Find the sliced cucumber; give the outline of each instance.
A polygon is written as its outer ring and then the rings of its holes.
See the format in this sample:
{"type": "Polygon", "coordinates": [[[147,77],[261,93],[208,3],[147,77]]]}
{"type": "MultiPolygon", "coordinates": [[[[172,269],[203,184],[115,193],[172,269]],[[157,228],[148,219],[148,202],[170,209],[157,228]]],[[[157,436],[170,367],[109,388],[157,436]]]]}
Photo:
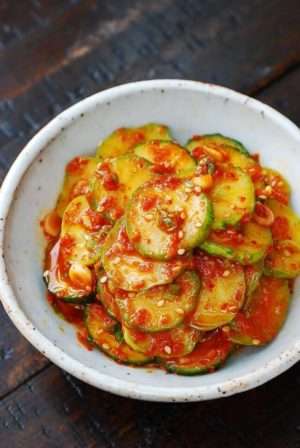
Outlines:
{"type": "Polygon", "coordinates": [[[133,350],[125,343],[121,341],[118,335],[119,330],[114,320],[106,314],[104,309],[101,305],[94,304],[87,306],[85,323],[88,331],[89,336],[92,341],[99,349],[118,362],[131,365],[143,365],[150,362],[151,358],[133,350]]]}
{"type": "Polygon", "coordinates": [[[292,210],[290,206],[285,205],[276,200],[272,199],[266,202],[266,205],[272,210],[275,219],[272,228],[273,240],[291,240],[300,246],[300,220],[296,213],[292,210]]]}
{"type": "Polygon", "coordinates": [[[247,309],[251,302],[252,298],[253,295],[259,285],[260,280],[263,273],[264,264],[262,261],[253,265],[249,265],[244,267],[245,278],[246,284],[246,288],[245,301],[243,307],[245,309],[247,309]]]}
{"type": "Polygon", "coordinates": [[[192,271],[186,271],[176,279],[175,283],[160,286],[156,286],[138,293],[134,297],[122,298],[115,298],[119,307],[122,319],[128,326],[133,327],[146,332],[157,332],[171,329],[182,323],[185,317],[195,309],[200,288],[200,281],[198,275],[192,271]]]}
{"type": "Polygon", "coordinates": [[[260,175],[254,180],[255,190],[258,195],[264,195],[266,187],[271,188],[270,192],[266,195],[274,200],[278,199],[280,203],[286,204],[288,203],[291,191],[290,185],[284,177],[280,173],[275,170],[267,168],[263,168],[260,175]]]}
{"type": "Polygon", "coordinates": [[[225,334],[220,329],[208,335],[204,340],[200,341],[192,353],[189,354],[176,359],[169,360],[165,362],[165,366],[168,371],[176,373],[180,375],[188,375],[186,376],[197,375],[212,372],[221,366],[232,352],[234,347],[233,343],[229,341],[225,334]]]}
{"type": "Polygon", "coordinates": [[[85,309],[85,324],[87,328],[90,337],[93,341],[97,341],[98,337],[103,331],[107,331],[113,334],[118,323],[113,318],[109,316],[105,309],[101,304],[96,303],[92,303],[87,305],[85,309]]]}
{"type": "Polygon", "coordinates": [[[245,296],[246,285],[244,273],[242,267],[224,260],[223,262],[214,257],[204,256],[201,262],[202,282],[202,287],[199,295],[198,304],[192,316],[190,323],[191,326],[200,330],[209,331],[228,323],[233,319],[243,304],[245,296]]]}
{"type": "Polygon", "coordinates": [[[245,310],[240,311],[230,325],[229,330],[226,334],[233,342],[244,345],[262,345],[271,341],[277,334],[282,326],[287,314],[290,297],[290,292],[287,280],[273,278],[271,277],[262,277],[260,284],[254,293],[249,307],[245,310]]]}
{"type": "Polygon", "coordinates": [[[94,225],[93,220],[95,213],[91,209],[86,196],[78,196],[71,201],[64,212],[61,229],[61,237],[67,237],[72,240],[72,244],[70,246],[68,260],[71,264],[76,262],[87,266],[95,263],[100,257],[100,249],[108,230],[108,226],[106,225],[102,226],[99,220],[100,224],[94,225]]]}
{"type": "Polygon", "coordinates": [[[153,170],[160,174],[174,174],[179,177],[187,177],[192,176],[195,171],[196,167],[195,161],[193,159],[186,150],[176,143],[170,141],[154,140],[139,145],[135,147],[134,152],[137,156],[142,157],[154,164],[153,170]]]}
{"type": "Polygon", "coordinates": [[[251,158],[247,149],[238,141],[224,136],[220,134],[210,134],[212,135],[194,136],[187,144],[187,148],[197,160],[203,154],[208,156],[217,162],[229,163],[236,167],[246,170],[254,166],[257,163],[251,158]]]}
{"type": "Polygon", "coordinates": [[[140,127],[132,128],[119,128],[110,135],[97,147],[96,156],[98,158],[110,158],[117,157],[132,151],[135,146],[146,141],[156,139],[167,140],[171,140],[171,136],[168,127],[160,124],[151,123],[140,127]]]}
{"type": "Polygon", "coordinates": [[[214,216],[213,229],[224,229],[229,225],[233,226],[239,223],[242,218],[252,213],[255,205],[255,196],[254,187],[251,178],[244,172],[238,168],[227,166],[221,177],[216,179],[210,196],[213,204],[214,216]]]}
{"type": "Polygon", "coordinates": [[[63,186],[56,205],[56,211],[60,217],[62,217],[65,209],[70,201],[70,200],[79,195],[86,194],[89,190],[89,180],[94,173],[98,162],[95,158],[87,157],[77,157],[67,164],[66,171],[63,186]]]}
{"type": "Polygon", "coordinates": [[[130,328],[124,325],[123,328],[124,338],[127,344],[133,349],[146,355],[165,359],[183,356],[193,351],[197,343],[202,338],[202,333],[190,327],[182,325],[167,331],[156,333],[145,333],[132,328],[130,328]]]}
{"type": "Polygon", "coordinates": [[[105,276],[105,272],[101,271],[99,274],[99,278],[97,284],[97,296],[105,308],[108,314],[119,321],[120,319],[120,312],[117,304],[111,287],[110,288],[111,281],[101,282],[101,279],[105,276]]]}
{"type": "Polygon", "coordinates": [[[49,268],[44,273],[44,279],[47,285],[48,290],[58,298],[71,303],[83,303],[89,300],[93,292],[93,285],[87,285],[73,284],[68,276],[70,264],[68,261],[69,250],[63,239],[59,239],[50,252],[50,259],[49,268]]]}
{"type": "Polygon", "coordinates": [[[198,194],[193,189],[193,182],[179,180],[174,178],[146,184],[136,191],[129,204],[126,214],[126,226],[129,237],[138,251],[143,255],[160,260],[167,260],[194,247],[202,242],[207,236],[213,217],[211,204],[205,193],[198,194]]]}
{"type": "Polygon", "coordinates": [[[265,268],[264,270],[265,274],[280,278],[285,278],[292,279],[296,277],[300,274],[300,245],[290,240],[283,240],[275,243],[272,249],[268,254],[265,261],[265,268]]]}
{"type": "Polygon", "coordinates": [[[227,258],[245,265],[256,263],[265,257],[268,249],[272,243],[272,238],[271,231],[267,228],[252,222],[249,222],[243,226],[242,231],[243,239],[242,243],[237,245],[229,242],[222,242],[222,238],[217,237],[215,234],[211,234],[209,238],[199,246],[209,254],[227,258]]]}
{"type": "Polygon", "coordinates": [[[119,218],[123,213],[128,201],[136,189],[146,182],[155,177],[155,173],[151,169],[151,165],[148,161],[133,154],[128,154],[112,159],[107,161],[98,163],[95,175],[91,180],[92,198],[92,204],[95,209],[101,210],[108,197],[112,201],[111,209],[107,211],[112,220],[115,220],[116,210],[119,218]]]}
{"type": "Polygon", "coordinates": [[[185,257],[179,257],[168,262],[161,262],[147,259],[142,257],[134,248],[128,238],[125,226],[124,220],[120,219],[115,225],[108,235],[102,250],[102,264],[109,279],[120,288],[129,291],[138,291],[149,288],[156,285],[161,285],[171,283],[184,269],[187,265],[189,259],[185,257]]]}

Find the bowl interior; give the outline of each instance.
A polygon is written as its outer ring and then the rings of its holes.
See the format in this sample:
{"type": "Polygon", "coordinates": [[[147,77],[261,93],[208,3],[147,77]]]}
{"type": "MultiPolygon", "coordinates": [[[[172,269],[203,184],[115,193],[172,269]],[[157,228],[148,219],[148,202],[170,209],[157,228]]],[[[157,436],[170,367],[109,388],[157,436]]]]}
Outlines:
{"type": "MultiPolygon", "coordinates": [[[[5,244],[4,251],[8,277],[20,308],[39,331],[65,353],[85,366],[107,376],[107,383],[113,378],[123,380],[132,385],[138,384],[141,388],[141,398],[149,386],[153,392],[157,388],[162,399],[176,398],[176,389],[186,390],[185,397],[195,398],[195,394],[199,393],[198,398],[206,398],[205,391],[211,385],[220,387],[246,375],[246,384],[237,386],[237,391],[251,386],[251,373],[266,366],[300,339],[300,328],[298,322],[300,311],[300,283],[296,282],[294,297],[286,323],[274,342],[262,349],[247,349],[232,357],[226,366],[214,374],[197,377],[182,377],[166,374],[162,371],[120,366],[96,350],[89,352],[78,344],[73,327],[57,317],[47,303],[42,277],[43,241],[39,227],[39,220],[46,211],[53,207],[62,182],[65,164],[74,156],[93,153],[98,142],[115,129],[122,126],[134,126],[149,122],[160,122],[170,126],[174,137],[182,144],[194,134],[220,132],[240,140],[253,152],[259,152],[263,164],[281,171],[292,185],[294,206],[300,213],[300,186],[297,173],[300,162],[299,136],[291,124],[278,114],[249,98],[232,95],[229,91],[191,83],[184,87],[178,82],[144,86],[129,90],[123,89],[110,94],[94,96],[56,119],[51,130],[41,130],[45,138],[42,149],[23,176],[15,193],[5,229],[5,244]]],[[[160,399],[155,394],[149,398],[160,399]]],[[[213,397],[221,393],[216,390],[213,397]]],[[[87,381],[92,382],[87,373],[87,381]]]]}

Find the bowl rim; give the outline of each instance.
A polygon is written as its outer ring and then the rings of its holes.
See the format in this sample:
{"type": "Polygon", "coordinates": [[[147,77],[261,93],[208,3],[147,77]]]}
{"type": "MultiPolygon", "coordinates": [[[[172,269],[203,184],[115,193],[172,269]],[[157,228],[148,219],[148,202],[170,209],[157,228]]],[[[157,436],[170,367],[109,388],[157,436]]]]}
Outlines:
{"type": "Polygon", "coordinates": [[[17,188],[24,174],[36,158],[60,133],[62,128],[70,125],[72,121],[78,119],[81,115],[90,110],[99,103],[107,102],[119,96],[150,90],[166,90],[170,89],[189,90],[222,97],[247,106],[247,107],[266,114],[277,124],[284,128],[300,142],[300,130],[293,122],[277,111],[255,99],[225,87],[196,81],[176,79],[158,79],[160,80],[141,81],[125,84],[95,93],[63,111],[43,127],[39,131],[26,145],[14,162],[4,180],[0,192],[0,290],[1,300],[5,310],[14,324],[24,337],[38,350],[55,364],[64,370],[81,380],[102,390],[127,397],[152,401],[171,402],[198,401],[224,397],[251,389],[266,382],[288,369],[300,359],[300,339],[294,342],[291,347],[277,354],[272,360],[245,374],[230,380],[218,382],[210,385],[201,385],[194,387],[156,387],[116,378],[89,367],[71,357],[47,338],[35,327],[22,310],[9,283],[4,254],[4,241],[6,221],[17,188]]]}

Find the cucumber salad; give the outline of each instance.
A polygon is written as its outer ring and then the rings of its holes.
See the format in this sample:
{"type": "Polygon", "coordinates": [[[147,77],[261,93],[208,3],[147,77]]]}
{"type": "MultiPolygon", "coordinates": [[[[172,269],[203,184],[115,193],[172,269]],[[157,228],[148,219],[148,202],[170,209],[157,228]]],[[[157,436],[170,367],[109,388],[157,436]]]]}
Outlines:
{"type": "Polygon", "coordinates": [[[290,186],[279,172],[261,166],[258,154],[251,154],[241,142],[219,134],[195,135],[183,146],[173,139],[169,129],[165,125],[149,123],[137,128],[119,128],[100,143],[94,156],[76,157],[67,164],[63,185],[54,209],[42,219],[41,224],[47,243],[43,278],[47,286],[48,302],[61,317],[76,326],[78,340],[88,349],[97,348],[119,363],[138,366],[146,364],[182,375],[193,375],[211,372],[220,367],[232,353],[244,346],[263,346],[276,337],[287,315],[294,279],[300,272],[300,221],[290,205],[290,186]]]}

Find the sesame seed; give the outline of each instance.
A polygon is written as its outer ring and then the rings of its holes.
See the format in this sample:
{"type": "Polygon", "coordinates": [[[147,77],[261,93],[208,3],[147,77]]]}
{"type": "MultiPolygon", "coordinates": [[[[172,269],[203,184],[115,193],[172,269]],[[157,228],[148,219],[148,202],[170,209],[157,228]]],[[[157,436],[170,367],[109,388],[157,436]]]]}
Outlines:
{"type": "Polygon", "coordinates": [[[283,252],[285,256],[289,257],[291,254],[289,250],[284,250],[284,252],[283,252]]]}
{"type": "Polygon", "coordinates": [[[183,238],[184,234],[182,230],[181,229],[178,233],[178,238],[181,239],[183,238]]]}
{"type": "Polygon", "coordinates": [[[162,299],[158,301],[157,304],[158,307],[162,307],[164,305],[165,301],[162,299]]]}
{"type": "Polygon", "coordinates": [[[202,225],[201,222],[197,222],[195,225],[196,228],[201,228],[202,225]]]}
{"type": "Polygon", "coordinates": [[[252,342],[254,345],[258,345],[262,342],[258,339],[253,339],[252,342]]]}
{"type": "Polygon", "coordinates": [[[264,200],[268,199],[267,198],[267,196],[263,195],[259,195],[258,198],[264,200]]]}
{"type": "Polygon", "coordinates": [[[268,184],[265,188],[265,190],[264,190],[266,194],[271,194],[272,192],[272,187],[269,185],[268,184]]]}
{"type": "Polygon", "coordinates": [[[276,186],[277,182],[276,180],[272,180],[271,183],[272,188],[273,187],[276,186]]]}
{"type": "Polygon", "coordinates": [[[169,356],[172,352],[172,350],[170,346],[166,345],[164,348],[165,354],[166,352],[169,356]]]}
{"type": "Polygon", "coordinates": [[[121,259],[118,255],[117,257],[115,257],[112,261],[113,264],[117,264],[120,263],[121,259]]]}
{"type": "Polygon", "coordinates": [[[176,311],[177,314],[182,315],[184,314],[184,310],[181,308],[177,308],[176,311]]]}
{"type": "Polygon", "coordinates": [[[230,271],[229,270],[225,270],[223,273],[223,277],[228,277],[230,275],[230,271]]]}
{"type": "Polygon", "coordinates": [[[177,208],[178,213],[179,212],[183,212],[183,208],[182,207],[178,207],[180,208],[177,208]]]}
{"type": "Polygon", "coordinates": [[[146,220],[149,221],[153,219],[153,215],[149,213],[150,214],[146,214],[145,217],[146,220]]]}
{"type": "Polygon", "coordinates": [[[222,331],[226,333],[230,331],[230,327],[228,326],[223,326],[222,329],[222,331]]]}
{"type": "Polygon", "coordinates": [[[181,212],[180,214],[180,218],[183,219],[185,219],[186,216],[184,212],[181,212]]]}
{"type": "Polygon", "coordinates": [[[283,186],[283,181],[279,181],[278,184],[278,186],[283,186]]]}
{"type": "Polygon", "coordinates": [[[100,278],[100,283],[104,283],[108,280],[107,276],[104,276],[100,278]]]}
{"type": "Polygon", "coordinates": [[[183,255],[185,253],[185,249],[181,248],[182,249],[178,249],[177,254],[179,255],[183,255]]]}
{"type": "Polygon", "coordinates": [[[104,350],[108,350],[109,349],[109,345],[105,343],[102,345],[102,347],[104,350]]]}
{"type": "Polygon", "coordinates": [[[101,205],[98,209],[98,210],[100,213],[104,211],[104,207],[102,206],[101,205]]]}
{"type": "Polygon", "coordinates": [[[197,193],[199,193],[200,194],[202,190],[201,187],[197,186],[194,187],[194,192],[197,193]]]}

